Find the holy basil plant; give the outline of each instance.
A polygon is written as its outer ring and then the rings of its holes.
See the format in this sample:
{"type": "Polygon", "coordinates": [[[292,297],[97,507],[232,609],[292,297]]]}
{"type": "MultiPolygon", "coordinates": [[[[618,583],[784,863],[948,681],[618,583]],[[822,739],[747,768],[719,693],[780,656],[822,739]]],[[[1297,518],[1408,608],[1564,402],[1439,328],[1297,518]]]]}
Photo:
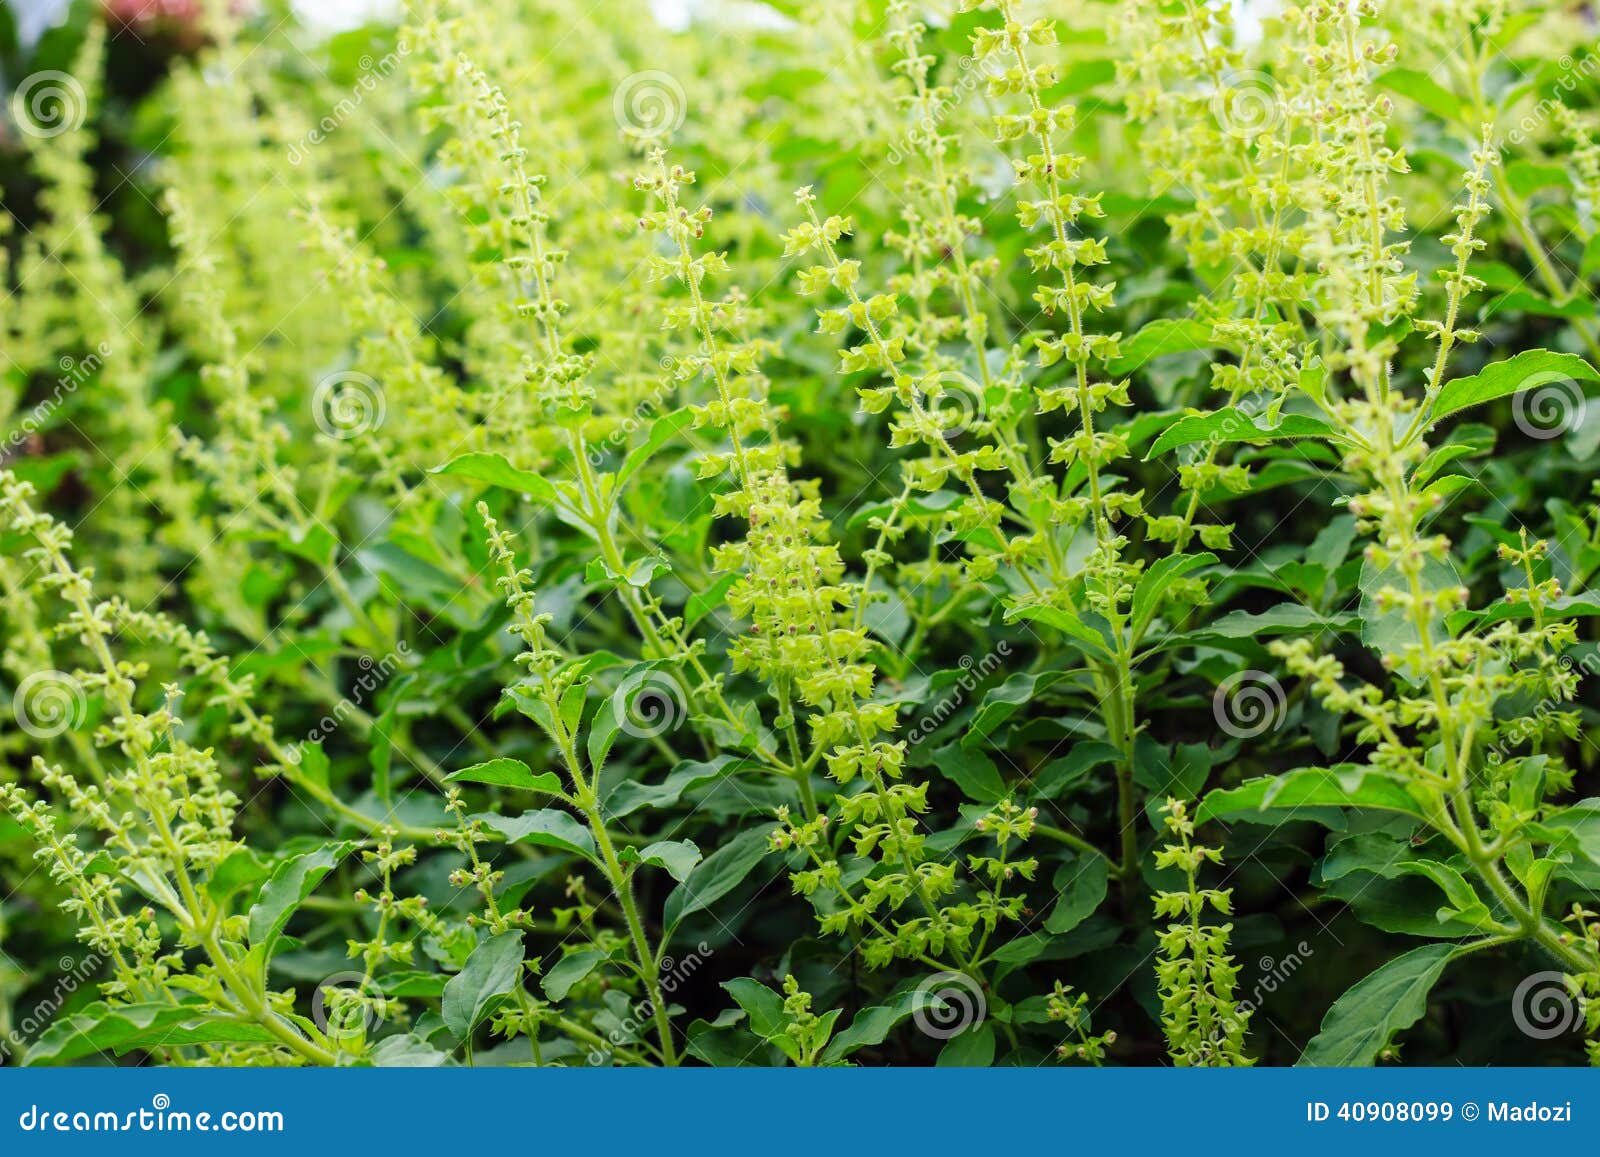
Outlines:
{"type": "Polygon", "coordinates": [[[1320,1],[1254,6],[1248,27],[1229,0],[836,0],[705,7],[667,28],[643,0],[417,0],[402,18],[329,34],[253,6],[212,4],[158,58],[126,25],[81,14],[39,41],[5,136],[0,401],[0,1053],[9,1063],[226,1065],[1549,1064],[1600,1058],[1600,781],[1596,765],[1600,332],[1600,76],[1584,6],[1538,0],[1320,1]]]}

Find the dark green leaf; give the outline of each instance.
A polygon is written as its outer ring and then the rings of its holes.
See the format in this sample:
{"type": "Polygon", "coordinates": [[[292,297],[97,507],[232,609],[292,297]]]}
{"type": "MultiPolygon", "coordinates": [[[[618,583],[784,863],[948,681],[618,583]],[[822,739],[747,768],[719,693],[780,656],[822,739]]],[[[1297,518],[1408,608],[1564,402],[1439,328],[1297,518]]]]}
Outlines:
{"type": "Polygon", "coordinates": [[[484,941],[475,948],[462,970],[445,985],[441,1002],[441,1014],[446,1026],[459,1039],[465,1039],[481,1019],[495,999],[511,991],[519,983],[524,959],[521,931],[508,931],[484,941]]]}
{"type": "Polygon", "coordinates": [[[1426,1014],[1428,996],[1448,964],[1461,950],[1452,944],[1430,944],[1414,949],[1386,963],[1345,992],[1330,1008],[1317,1035],[1309,1042],[1298,1063],[1306,1066],[1333,1067],[1371,1066],[1396,1033],[1414,1024],[1426,1014]]]}
{"type": "Polygon", "coordinates": [[[561,778],[553,772],[534,773],[522,760],[500,757],[452,773],[446,777],[446,782],[467,782],[501,786],[549,794],[559,794],[563,791],[561,778]]]}
{"type": "Polygon", "coordinates": [[[1583,358],[1574,354],[1537,349],[1523,352],[1489,366],[1476,375],[1449,381],[1440,391],[1430,415],[1430,422],[1434,423],[1454,413],[1529,389],[1554,382],[1600,382],[1600,374],[1583,358]]]}

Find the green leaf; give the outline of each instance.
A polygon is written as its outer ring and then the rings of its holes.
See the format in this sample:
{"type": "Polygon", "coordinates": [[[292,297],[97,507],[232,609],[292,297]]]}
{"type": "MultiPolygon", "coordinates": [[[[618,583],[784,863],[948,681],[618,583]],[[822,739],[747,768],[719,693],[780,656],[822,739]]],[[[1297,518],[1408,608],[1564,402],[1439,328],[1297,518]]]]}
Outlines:
{"type": "Polygon", "coordinates": [[[372,1064],[380,1068],[424,1068],[443,1067],[451,1061],[449,1055],[435,1048],[414,1034],[407,1033],[387,1037],[377,1043],[369,1054],[372,1064]]]}
{"type": "Polygon", "coordinates": [[[1216,754],[1206,743],[1179,744],[1169,750],[1146,734],[1137,738],[1135,748],[1134,779],[1149,792],[1147,802],[1151,809],[1151,818],[1158,831],[1167,830],[1159,812],[1159,801],[1170,797],[1185,801],[1197,799],[1209,776],[1216,754]]]}
{"type": "Polygon", "coordinates": [[[1600,799],[1590,798],[1558,810],[1546,817],[1541,823],[1530,826],[1529,834],[1542,843],[1549,843],[1558,851],[1575,852],[1594,864],[1600,865],[1600,799]]]}
{"type": "Polygon", "coordinates": [[[1336,440],[1336,431],[1323,420],[1306,415],[1286,414],[1275,427],[1259,425],[1252,416],[1234,408],[1230,407],[1210,413],[1184,417],[1172,424],[1155,442],[1144,458],[1148,461],[1180,446],[1201,443],[1263,442],[1283,439],[1314,438],[1336,440]]]}
{"type": "Polygon", "coordinates": [[[859,1049],[881,1044],[892,1030],[914,1012],[919,998],[915,988],[909,988],[887,1004],[864,1008],[857,1012],[849,1027],[838,1033],[828,1044],[821,1055],[822,1063],[838,1063],[859,1049]]]}
{"type": "Polygon", "coordinates": [[[296,909],[348,852],[350,845],[343,844],[323,848],[280,862],[263,884],[255,902],[248,913],[248,937],[252,947],[261,950],[263,965],[269,960],[284,927],[296,909]]]}
{"type": "Polygon", "coordinates": [[[1165,556],[1146,570],[1136,586],[1132,603],[1132,634],[1135,641],[1140,638],[1158,612],[1167,593],[1178,579],[1196,568],[1217,563],[1217,557],[1209,553],[1177,554],[1165,556]]]}
{"type": "Polygon", "coordinates": [[[751,1030],[762,1039],[769,1040],[784,1031],[783,1000],[779,993],[751,978],[739,978],[723,982],[722,986],[747,1014],[751,1030]]]}
{"type": "MultiPolygon", "coordinates": [[[[1258,813],[1292,811],[1303,808],[1332,807],[1369,808],[1403,813],[1424,821],[1427,817],[1422,805],[1409,793],[1407,782],[1399,776],[1361,768],[1351,767],[1340,769],[1309,768],[1249,780],[1236,788],[1215,790],[1207,794],[1196,815],[1197,823],[1258,813]]],[[[1274,816],[1272,822],[1281,822],[1293,816],[1274,816]]]]}
{"type": "Polygon", "coordinates": [[[1574,354],[1537,349],[1523,352],[1489,366],[1476,375],[1452,380],[1441,389],[1435,401],[1429,420],[1431,424],[1460,411],[1551,382],[1600,382],[1600,374],[1583,358],[1574,354]]]}
{"type": "Polygon", "coordinates": [[[755,867],[769,853],[769,838],[776,825],[767,824],[741,833],[702,861],[668,898],[665,906],[664,923],[669,929],[675,927],[683,918],[707,908],[747,879],[755,867]]]}
{"type": "Polygon", "coordinates": [[[992,1066],[996,1051],[996,1037],[992,1024],[984,1023],[969,1028],[948,1041],[941,1050],[936,1061],[937,1067],[961,1067],[986,1068],[992,1066]]]}
{"type": "Polygon", "coordinates": [[[26,1060],[31,1066],[46,1061],[64,1063],[96,1053],[122,1054],[138,1048],[197,1043],[229,1043],[266,1042],[276,1039],[264,1026],[223,1019],[198,1006],[155,1003],[115,1006],[97,1000],[75,1015],[54,1021],[27,1050],[26,1060]]]}
{"type": "Polygon", "coordinates": [[[1181,352],[1215,348],[1219,345],[1210,324],[1193,318],[1175,319],[1163,318],[1148,323],[1130,338],[1120,343],[1120,354],[1108,363],[1108,373],[1120,377],[1138,369],[1154,358],[1181,352]]]}
{"type": "Polygon", "coordinates": [[[605,766],[623,721],[617,715],[618,695],[610,695],[602,700],[590,725],[586,741],[586,749],[593,773],[597,777],[605,766]]]}
{"type": "Polygon", "coordinates": [[[1461,99],[1439,84],[1424,72],[1403,68],[1397,68],[1386,71],[1375,79],[1379,85],[1407,98],[1441,119],[1456,124],[1467,124],[1466,106],[1461,99]]]}
{"type": "Polygon", "coordinates": [[[512,990],[519,983],[524,959],[521,931],[508,931],[484,941],[475,948],[460,972],[445,985],[441,1001],[441,1015],[447,1028],[459,1039],[465,1039],[486,1013],[491,1002],[512,990]]]}
{"type": "Polygon", "coordinates": [[[1495,297],[1482,311],[1484,321],[1508,312],[1520,313],[1538,317],[1557,317],[1569,319],[1593,319],[1596,314],[1595,303],[1585,298],[1571,298],[1557,302],[1543,294],[1521,287],[1495,297]]]}
{"type": "Polygon", "coordinates": [[[1186,639],[1249,639],[1285,634],[1313,634],[1324,631],[1335,632],[1352,630],[1358,623],[1357,617],[1351,614],[1327,616],[1297,602],[1284,602],[1260,612],[1237,611],[1221,617],[1210,624],[1187,633],[1186,639]]]}
{"type": "Polygon", "coordinates": [[[715,583],[704,591],[689,598],[685,604],[683,630],[687,632],[709,613],[723,605],[728,591],[740,577],[739,572],[730,572],[719,577],[715,583]]]}
{"type": "Polygon", "coordinates": [[[613,483],[615,490],[620,491],[638,470],[665,445],[693,423],[693,412],[685,406],[655,420],[645,441],[629,452],[617,472],[613,483]]]}
{"type": "Polygon", "coordinates": [[[1043,691],[1069,677],[1068,672],[1051,670],[1033,673],[1023,672],[1011,676],[1002,684],[987,691],[960,741],[962,747],[970,750],[980,746],[982,742],[1004,723],[1036,700],[1043,691]]]}
{"type": "Polygon", "coordinates": [[[608,821],[618,819],[646,807],[663,808],[676,804],[685,793],[696,787],[745,770],[760,770],[765,765],[738,756],[722,755],[710,761],[685,761],[678,763],[660,784],[645,784],[627,779],[617,784],[603,800],[603,812],[608,821]]]}
{"type": "Polygon", "coordinates": [[[1064,790],[1075,785],[1097,766],[1116,763],[1122,760],[1123,754],[1116,746],[1101,740],[1081,740],[1076,742],[1066,756],[1052,761],[1039,770],[1032,780],[1032,791],[1040,799],[1054,799],[1064,790]]]}
{"type": "Polygon", "coordinates": [[[547,794],[562,795],[563,789],[561,778],[553,772],[535,773],[522,761],[506,757],[500,757],[453,772],[446,777],[446,782],[468,782],[507,787],[547,794]]]}
{"type": "Polygon", "coordinates": [[[587,949],[568,953],[545,973],[541,980],[541,986],[546,996],[553,1001],[561,1001],[565,999],[573,987],[593,972],[597,967],[608,959],[608,953],[597,949],[587,949]]]}
{"type": "Polygon", "coordinates": [[[934,753],[933,764],[938,771],[957,785],[965,796],[979,803],[996,803],[1006,795],[1006,786],[993,760],[982,750],[967,750],[958,743],[953,743],[940,748],[934,753]]]}
{"type": "Polygon", "coordinates": [[[1543,163],[1526,160],[1516,160],[1505,166],[1505,176],[1512,189],[1522,198],[1527,198],[1548,187],[1565,188],[1569,185],[1568,171],[1564,165],[1553,163],[1543,163]]]}
{"type": "Polygon", "coordinates": [[[442,466],[434,468],[430,473],[476,481],[500,488],[528,495],[543,503],[560,505],[560,497],[554,486],[540,475],[514,467],[502,455],[484,452],[474,452],[459,456],[442,466]]]}
{"type": "Polygon", "coordinates": [[[1058,935],[1069,932],[1095,911],[1104,900],[1107,893],[1109,875],[1107,859],[1098,855],[1088,855],[1081,857],[1066,868],[1071,875],[1059,899],[1046,918],[1044,926],[1047,932],[1058,935]]]}
{"type": "Polygon", "coordinates": [[[553,742],[559,743],[563,735],[575,734],[581,719],[589,681],[584,677],[576,680],[564,693],[558,707],[559,715],[553,710],[538,687],[526,680],[509,687],[507,693],[518,710],[536,723],[553,742]]]}
{"type": "Polygon", "coordinates": [[[1581,258],[1580,271],[1581,276],[1585,278],[1592,278],[1596,272],[1600,272],[1600,232],[1588,238],[1581,258]]]}
{"type": "Polygon", "coordinates": [[[1461,920],[1476,927],[1486,926],[1492,922],[1492,914],[1460,871],[1434,860],[1419,859],[1404,861],[1395,865],[1394,871],[1399,874],[1417,875],[1429,879],[1443,891],[1449,903],[1436,914],[1438,921],[1461,920]]]}
{"type": "Polygon", "coordinates": [[[300,775],[310,782],[325,789],[329,786],[330,763],[323,749],[321,742],[302,742],[297,749],[299,760],[298,766],[300,775]]]}
{"type": "MultiPolygon", "coordinates": [[[[1402,659],[1422,642],[1415,622],[1405,606],[1397,603],[1384,609],[1382,591],[1392,588],[1409,594],[1409,581],[1396,563],[1381,568],[1372,560],[1364,560],[1360,577],[1361,605],[1361,636],[1363,643],[1380,654],[1394,660],[1402,659]]],[[[1466,585],[1450,561],[1430,557],[1424,559],[1417,581],[1421,592],[1426,595],[1450,588],[1466,585]]],[[[1431,643],[1438,644],[1447,637],[1447,626],[1435,617],[1430,623],[1431,643]]],[[[1401,678],[1409,678],[1409,673],[1401,671],[1401,678]]]]}
{"type": "Polygon", "coordinates": [[[1462,950],[1453,944],[1429,944],[1405,953],[1375,970],[1339,997],[1324,1018],[1320,1031],[1308,1044],[1298,1063],[1306,1066],[1333,1067],[1370,1067],[1397,1032],[1410,1027],[1426,1014],[1428,997],[1449,962],[1462,950]]]}
{"type": "Polygon", "coordinates": [[[526,843],[571,852],[591,861],[596,861],[594,837],[587,827],[567,812],[557,809],[544,809],[511,816],[488,813],[478,813],[468,817],[503,836],[507,843],[526,843]]]}
{"type": "Polygon", "coordinates": [[[1077,612],[1058,607],[1033,604],[1025,604],[1007,610],[1005,616],[1007,622],[1022,620],[1034,622],[1057,630],[1079,644],[1089,656],[1109,660],[1114,660],[1112,644],[1108,637],[1081,618],[1077,612]]]}
{"type": "Polygon", "coordinates": [[[702,858],[701,850],[691,841],[686,839],[674,841],[657,841],[646,846],[638,852],[639,862],[664,868],[679,883],[685,882],[702,858]]]}

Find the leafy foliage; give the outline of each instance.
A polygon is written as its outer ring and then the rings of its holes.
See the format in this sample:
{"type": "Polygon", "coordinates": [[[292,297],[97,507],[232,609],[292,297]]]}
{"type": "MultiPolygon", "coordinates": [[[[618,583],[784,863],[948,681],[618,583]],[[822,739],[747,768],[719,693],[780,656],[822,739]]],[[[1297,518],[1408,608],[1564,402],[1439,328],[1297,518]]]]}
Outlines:
{"type": "Polygon", "coordinates": [[[1244,31],[1226,0],[845,1],[718,8],[669,31],[633,0],[425,0],[405,20],[318,37],[280,10],[222,3],[138,37],[85,6],[33,48],[1,161],[6,369],[0,385],[0,858],[14,887],[0,908],[0,1029],[13,1062],[298,1065],[1368,1064],[1399,1059],[1507,1064],[1600,1059],[1600,807],[1594,798],[1598,432],[1587,398],[1600,378],[1600,112],[1585,17],[1543,0],[1284,4],[1244,31]],[[1518,1002],[1544,976],[1568,1017],[1550,1033],[1518,1002]]]}

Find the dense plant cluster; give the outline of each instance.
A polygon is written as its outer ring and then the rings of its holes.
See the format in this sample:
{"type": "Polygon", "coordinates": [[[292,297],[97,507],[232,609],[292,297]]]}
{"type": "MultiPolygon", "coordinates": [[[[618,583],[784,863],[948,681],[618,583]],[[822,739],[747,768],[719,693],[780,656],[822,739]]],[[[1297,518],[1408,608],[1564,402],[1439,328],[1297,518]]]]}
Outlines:
{"type": "Polygon", "coordinates": [[[1600,380],[1600,31],[1587,7],[1547,0],[1320,0],[1244,7],[1222,0],[834,0],[707,6],[670,30],[639,0],[410,0],[397,22],[315,36],[278,8],[217,1],[169,25],[81,6],[30,53],[9,45],[0,381],[0,1030],[6,1062],[322,1065],[1577,1063],[1600,1056],[1600,799],[1595,799],[1600,423],[1585,398],[1600,380]]]}

